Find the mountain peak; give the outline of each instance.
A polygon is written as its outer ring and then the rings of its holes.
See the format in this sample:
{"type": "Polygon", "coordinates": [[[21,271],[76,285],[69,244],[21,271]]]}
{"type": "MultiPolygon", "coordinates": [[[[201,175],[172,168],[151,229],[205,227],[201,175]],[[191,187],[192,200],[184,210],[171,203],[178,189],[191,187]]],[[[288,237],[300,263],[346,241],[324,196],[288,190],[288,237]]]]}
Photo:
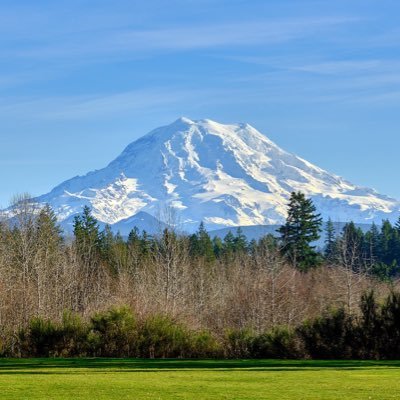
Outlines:
{"type": "Polygon", "coordinates": [[[61,220],[66,220],[82,210],[83,204],[92,207],[94,215],[102,222],[116,224],[142,212],[156,216],[167,207],[174,209],[183,228],[189,230],[196,229],[200,221],[204,221],[209,229],[230,226],[235,226],[279,224],[285,219],[287,201],[292,191],[302,191],[315,202],[318,210],[325,218],[331,217],[333,221],[380,222],[382,218],[397,219],[400,208],[400,202],[367,189],[359,187],[304,160],[283,150],[248,123],[222,124],[209,119],[195,120],[182,117],[171,124],[154,130],[132,143],[113,161],[105,168],[64,182],[48,194],[37,199],[41,202],[51,204],[61,220]]]}
{"type": "Polygon", "coordinates": [[[285,152],[277,146],[277,145],[251,125],[247,123],[226,124],[215,121],[211,119],[203,119],[195,120],[185,117],[181,117],[169,125],[151,131],[147,136],[161,136],[165,139],[173,136],[179,134],[186,137],[191,134],[196,133],[201,136],[208,135],[218,136],[226,141],[248,142],[257,143],[261,142],[282,152],[285,152]]]}
{"type": "Polygon", "coordinates": [[[195,123],[195,121],[191,120],[191,119],[184,116],[182,116],[172,123],[171,125],[178,124],[183,124],[190,125],[195,123]]]}
{"type": "Polygon", "coordinates": [[[218,128],[229,127],[234,127],[244,129],[251,129],[256,130],[256,129],[247,123],[228,124],[224,124],[208,118],[195,120],[189,118],[184,116],[182,116],[169,125],[166,126],[173,126],[180,125],[189,126],[193,125],[200,126],[205,126],[218,128]]]}

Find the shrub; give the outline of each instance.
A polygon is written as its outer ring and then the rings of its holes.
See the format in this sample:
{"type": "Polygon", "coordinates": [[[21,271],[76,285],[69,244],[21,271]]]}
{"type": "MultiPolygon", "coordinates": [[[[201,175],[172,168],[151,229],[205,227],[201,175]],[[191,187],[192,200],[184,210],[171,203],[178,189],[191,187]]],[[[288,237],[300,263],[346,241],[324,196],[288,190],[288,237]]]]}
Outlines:
{"type": "Polygon", "coordinates": [[[380,314],[380,308],[376,301],[374,293],[370,292],[362,296],[360,304],[360,309],[361,313],[356,326],[354,336],[356,340],[353,349],[353,356],[357,358],[366,359],[380,359],[380,343],[382,340],[383,331],[382,330],[380,314]]]}
{"type": "Polygon", "coordinates": [[[141,357],[150,358],[181,358],[190,354],[190,333],[183,325],[176,322],[168,316],[160,315],[154,315],[156,316],[151,316],[144,320],[140,329],[139,342],[140,349],[139,353],[141,357]]]}
{"type": "Polygon", "coordinates": [[[59,356],[66,357],[83,356],[87,355],[89,350],[88,343],[89,325],[84,322],[80,316],[69,311],[65,311],[63,315],[61,327],[60,326],[61,334],[61,340],[59,344],[58,353],[59,356]]]}
{"type": "Polygon", "coordinates": [[[210,332],[206,331],[201,331],[199,332],[193,332],[191,335],[191,342],[190,357],[197,358],[213,358],[222,357],[223,353],[221,345],[217,340],[210,332]]]}
{"type": "Polygon", "coordinates": [[[251,357],[254,336],[249,329],[241,329],[239,330],[228,330],[225,335],[224,345],[225,351],[225,356],[229,358],[247,358],[251,357]]]}
{"type": "Polygon", "coordinates": [[[252,355],[255,358],[291,359],[296,358],[300,358],[302,354],[295,332],[283,327],[281,328],[276,328],[264,334],[262,334],[254,338],[253,342],[252,355]]]}
{"type": "Polygon", "coordinates": [[[114,308],[102,313],[98,313],[91,318],[91,331],[88,336],[88,341],[95,356],[112,357],[129,357],[136,356],[136,350],[137,328],[136,321],[131,311],[125,306],[120,308],[114,308]]]}
{"type": "Polygon", "coordinates": [[[49,320],[46,320],[40,317],[36,317],[31,319],[26,329],[20,329],[19,336],[21,351],[22,356],[37,357],[44,357],[55,356],[57,352],[57,346],[61,338],[61,334],[60,330],[56,324],[49,320]]]}
{"type": "Polygon", "coordinates": [[[344,359],[351,358],[353,353],[352,348],[354,341],[354,328],[352,318],[346,313],[344,309],[340,309],[329,314],[311,321],[306,322],[296,330],[299,337],[303,342],[306,351],[311,358],[320,359],[344,359]]]}

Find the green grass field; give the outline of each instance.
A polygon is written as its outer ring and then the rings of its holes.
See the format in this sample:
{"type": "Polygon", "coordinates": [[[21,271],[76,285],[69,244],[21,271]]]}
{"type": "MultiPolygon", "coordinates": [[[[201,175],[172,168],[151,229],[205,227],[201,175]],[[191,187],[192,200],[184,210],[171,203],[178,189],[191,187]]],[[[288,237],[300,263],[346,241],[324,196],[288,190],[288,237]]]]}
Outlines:
{"type": "Polygon", "coordinates": [[[400,362],[313,361],[282,361],[260,360],[225,361],[145,360],[90,359],[38,359],[18,360],[0,359],[0,399],[73,399],[215,399],[336,399],[400,399],[400,362]]]}

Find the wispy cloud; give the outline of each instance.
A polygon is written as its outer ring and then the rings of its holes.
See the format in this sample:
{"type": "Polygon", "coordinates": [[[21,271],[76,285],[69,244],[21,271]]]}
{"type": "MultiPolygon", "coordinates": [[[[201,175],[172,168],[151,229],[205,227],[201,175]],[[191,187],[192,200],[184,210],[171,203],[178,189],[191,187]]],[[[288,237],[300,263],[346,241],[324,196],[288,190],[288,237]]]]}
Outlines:
{"type": "Polygon", "coordinates": [[[36,120],[65,120],[103,118],[115,118],[119,116],[140,112],[146,110],[150,110],[154,111],[160,108],[176,107],[185,103],[196,99],[200,102],[208,97],[212,94],[209,90],[189,89],[183,89],[167,87],[154,88],[111,94],[105,94],[74,96],[57,96],[47,97],[4,99],[0,104],[0,115],[4,118],[15,118],[18,116],[24,116],[24,118],[36,120]]]}
{"type": "Polygon", "coordinates": [[[359,18],[347,17],[315,17],[313,18],[301,18],[295,19],[239,21],[216,24],[181,26],[167,26],[154,29],[121,29],[89,30],[82,32],[64,34],[58,33],[51,38],[47,37],[43,40],[28,41],[24,46],[17,48],[10,47],[2,52],[1,57],[34,58],[66,58],[78,56],[88,58],[98,55],[116,55],[122,53],[140,52],[146,54],[156,51],[179,51],[236,46],[246,46],[282,43],[327,31],[333,27],[356,22],[359,18]]]}
{"type": "Polygon", "coordinates": [[[253,64],[257,66],[257,70],[265,70],[265,72],[246,74],[234,78],[234,83],[245,85],[253,91],[263,90],[276,102],[320,103],[356,103],[363,104],[376,102],[377,105],[393,104],[397,99],[397,92],[400,88],[400,60],[391,55],[392,58],[361,58],[328,60],[314,54],[310,57],[313,62],[306,63],[297,56],[289,57],[268,57],[245,55],[247,56],[231,56],[227,58],[235,61],[253,64]]]}
{"type": "Polygon", "coordinates": [[[336,75],[350,73],[357,73],[375,70],[383,65],[382,60],[341,60],[339,61],[333,61],[294,67],[292,68],[295,70],[320,74],[329,74],[336,75]]]}
{"type": "MultiPolygon", "coordinates": [[[[355,76],[337,77],[333,80],[323,78],[316,81],[311,77],[303,77],[297,73],[306,73],[301,69],[292,74],[279,70],[266,74],[249,77],[249,80],[236,82],[227,80],[219,87],[205,88],[182,86],[164,86],[112,93],[101,93],[89,95],[71,95],[5,98],[0,103],[0,117],[4,120],[19,118],[41,121],[106,120],[152,112],[164,112],[170,110],[190,110],[231,105],[266,104],[284,105],[297,104],[320,104],[324,103],[347,104],[394,104],[399,101],[400,89],[400,73],[389,74],[360,68],[368,73],[355,76]]],[[[349,68],[353,72],[353,67],[349,68]]]]}

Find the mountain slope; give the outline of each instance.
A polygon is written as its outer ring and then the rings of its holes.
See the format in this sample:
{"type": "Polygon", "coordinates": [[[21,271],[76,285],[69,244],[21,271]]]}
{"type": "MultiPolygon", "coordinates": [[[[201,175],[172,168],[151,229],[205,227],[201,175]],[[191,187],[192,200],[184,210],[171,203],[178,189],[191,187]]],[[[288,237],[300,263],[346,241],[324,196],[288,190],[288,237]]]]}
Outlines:
{"type": "Polygon", "coordinates": [[[394,219],[399,215],[400,203],[371,189],[358,187],[343,179],[327,172],[294,155],[285,151],[248,124],[225,125],[209,120],[192,121],[186,118],[181,118],[170,125],[156,129],[131,144],[113,161],[106,168],[66,181],[47,194],[38,198],[39,202],[52,204],[62,221],[81,211],[83,204],[92,207],[94,215],[102,222],[113,224],[130,218],[141,211],[157,217],[167,207],[175,208],[183,229],[194,230],[202,219],[211,230],[227,226],[279,224],[284,220],[287,202],[290,192],[299,190],[312,197],[319,211],[325,218],[330,217],[336,221],[379,222],[384,218],[394,219]]]}

